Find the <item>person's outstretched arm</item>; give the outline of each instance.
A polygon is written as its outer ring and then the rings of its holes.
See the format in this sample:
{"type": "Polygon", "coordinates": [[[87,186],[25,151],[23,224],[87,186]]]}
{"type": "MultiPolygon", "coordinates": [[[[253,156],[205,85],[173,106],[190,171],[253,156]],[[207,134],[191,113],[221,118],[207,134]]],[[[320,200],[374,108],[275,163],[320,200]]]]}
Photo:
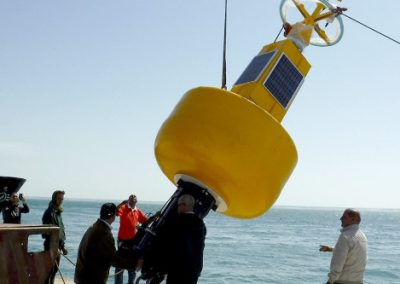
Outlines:
{"type": "Polygon", "coordinates": [[[333,248],[327,245],[320,245],[319,251],[324,252],[332,252],[333,250],[333,248]]]}

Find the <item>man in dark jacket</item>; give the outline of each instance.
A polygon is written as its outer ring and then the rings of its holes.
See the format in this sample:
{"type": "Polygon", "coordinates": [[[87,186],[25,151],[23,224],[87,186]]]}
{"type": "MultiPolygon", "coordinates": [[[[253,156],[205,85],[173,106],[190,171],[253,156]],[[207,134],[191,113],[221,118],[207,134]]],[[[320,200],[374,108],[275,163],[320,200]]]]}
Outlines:
{"type": "Polygon", "coordinates": [[[166,284],[196,284],[203,267],[203,254],[205,242],[206,228],[203,220],[196,215],[193,211],[195,200],[192,195],[184,194],[178,200],[178,214],[172,222],[165,227],[165,231],[161,232],[164,244],[165,244],[162,258],[164,258],[163,264],[167,277],[166,284]]]}
{"type": "Polygon", "coordinates": [[[7,205],[3,208],[3,222],[5,223],[9,223],[20,224],[21,222],[21,213],[27,213],[29,212],[29,208],[25,199],[22,194],[19,195],[15,192],[11,194],[11,195],[7,205]],[[21,201],[22,201],[23,207],[19,206],[20,202],[21,201]]]}
{"type": "MultiPolygon", "coordinates": [[[[42,223],[60,227],[59,228],[59,251],[64,255],[69,254],[65,247],[65,242],[66,238],[64,226],[62,218],[63,206],[62,206],[64,198],[65,192],[63,191],[57,190],[53,192],[51,202],[50,200],[49,205],[42,217],[42,223]]],[[[55,276],[58,270],[59,265],[60,261],[60,254],[58,254],[56,258],[56,262],[52,270],[49,275],[47,283],[54,283],[55,276]]],[[[50,250],[50,235],[43,235],[44,240],[44,248],[46,251],[50,250]]]]}
{"type": "Polygon", "coordinates": [[[106,203],[102,205],[100,212],[100,217],[85,233],[80,243],[79,247],[74,279],[75,283],[82,284],[103,284],[107,282],[109,271],[111,266],[115,266],[127,269],[135,269],[137,261],[135,258],[123,258],[117,255],[115,243],[111,230],[111,224],[114,222],[116,213],[116,205],[112,203],[106,203]]]}

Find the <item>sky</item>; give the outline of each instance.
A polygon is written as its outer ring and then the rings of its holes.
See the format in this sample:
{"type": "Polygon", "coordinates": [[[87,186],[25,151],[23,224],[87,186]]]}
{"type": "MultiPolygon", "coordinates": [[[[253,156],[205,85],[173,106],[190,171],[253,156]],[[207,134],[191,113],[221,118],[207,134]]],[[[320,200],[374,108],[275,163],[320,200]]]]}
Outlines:
{"type": "MultiPolygon", "coordinates": [[[[123,200],[134,192],[140,201],[166,201],[176,189],[158,167],[154,154],[154,140],[161,125],[186,91],[199,86],[221,87],[224,0],[181,1],[131,0],[67,0],[41,0],[29,1],[1,0],[0,8],[0,175],[22,177],[28,179],[21,190],[27,197],[49,197],[55,189],[66,190],[66,198],[123,200]]],[[[400,79],[400,46],[347,18],[343,18],[344,32],[342,41],[330,47],[308,46],[303,53],[312,67],[282,123],[294,142],[298,152],[298,163],[274,206],[304,206],[372,208],[400,208],[400,130],[400,100],[398,86],[400,79]]],[[[242,0],[229,0],[227,40],[227,85],[229,90],[247,65],[263,46],[274,41],[282,25],[279,13],[280,1],[242,0]]],[[[400,1],[383,0],[371,5],[364,1],[344,0],[339,5],[349,8],[346,14],[400,41],[399,19],[400,1]]]]}

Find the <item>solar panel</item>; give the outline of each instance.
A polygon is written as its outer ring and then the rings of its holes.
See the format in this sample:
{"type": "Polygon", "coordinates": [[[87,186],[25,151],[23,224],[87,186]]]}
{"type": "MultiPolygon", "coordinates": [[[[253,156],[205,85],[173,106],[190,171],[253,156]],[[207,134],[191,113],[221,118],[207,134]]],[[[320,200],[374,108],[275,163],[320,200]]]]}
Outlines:
{"type": "Polygon", "coordinates": [[[262,54],[255,57],[253,59],[249,64],[241,75],[236,82],[235,85],[256,81],[259,77],[261,73],[265,70],[265,68],[268,64],[274,55],[275,51],[267,53],[263,54],[262,54]]]}
{"type": "Polygon", "coordinates": [[[282,55],[278,62],[264,83],[264,85],[268,90],[278,101],[284,108],[287,108],[289,104],[293,99],[303,80],[303,76],[287,57],[286,55],[282,54],[282,55]]]}

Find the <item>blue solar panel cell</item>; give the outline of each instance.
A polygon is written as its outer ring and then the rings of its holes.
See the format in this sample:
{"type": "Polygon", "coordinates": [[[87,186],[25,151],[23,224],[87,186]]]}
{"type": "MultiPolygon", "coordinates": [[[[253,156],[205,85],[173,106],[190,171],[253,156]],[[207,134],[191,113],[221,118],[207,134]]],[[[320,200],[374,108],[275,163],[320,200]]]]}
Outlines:
{"type": "Polygon", "coordinates": [[[253,59],[249,64],[241,75],[236,82],[235,85],[237,85],[254,81],[256,81],[265,69],[268,64],[273,57],[275,53],[275,51],[259,55],[253,58],[253,59]]]}
{"type": "Polygon", "coordinates": [[[286,109],[292,100],[302,82],[304,77],[284,54],[283,53],[275,67],[272,71],[269,76],[264,83],[264,85],[268,90],[278,101],[286,109]]]}

